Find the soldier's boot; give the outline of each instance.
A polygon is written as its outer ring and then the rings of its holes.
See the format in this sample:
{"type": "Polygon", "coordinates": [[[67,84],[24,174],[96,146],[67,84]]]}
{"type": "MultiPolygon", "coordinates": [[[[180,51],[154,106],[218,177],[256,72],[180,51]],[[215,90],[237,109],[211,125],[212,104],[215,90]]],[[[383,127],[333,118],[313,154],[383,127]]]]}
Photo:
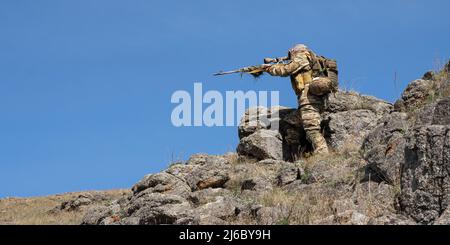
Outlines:
{"type": "Polygon", "coordinates": [[[314,150],[314,154],[325,154],[329,152],[327,144],[325,139],[321,133],[317,130],[312,130],[314,131],[307,131],[306,133],[308,138],[312,145],[314,150]]]}

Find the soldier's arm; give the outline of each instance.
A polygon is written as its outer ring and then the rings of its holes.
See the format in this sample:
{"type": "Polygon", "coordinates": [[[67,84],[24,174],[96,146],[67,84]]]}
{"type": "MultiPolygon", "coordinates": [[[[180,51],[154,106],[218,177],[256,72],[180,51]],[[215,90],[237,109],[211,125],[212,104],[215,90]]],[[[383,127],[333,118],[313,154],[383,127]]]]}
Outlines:
{"type": "Polygon", "coordinates": [[[273,76],[281,76],[283,77],[291,75],[293,73],[298,70],[301,66],[302,65],[298,62],[292,61],[286,64],[276,64],[272,65],[267,68],[266,67],[266,72],[273,76]]]}

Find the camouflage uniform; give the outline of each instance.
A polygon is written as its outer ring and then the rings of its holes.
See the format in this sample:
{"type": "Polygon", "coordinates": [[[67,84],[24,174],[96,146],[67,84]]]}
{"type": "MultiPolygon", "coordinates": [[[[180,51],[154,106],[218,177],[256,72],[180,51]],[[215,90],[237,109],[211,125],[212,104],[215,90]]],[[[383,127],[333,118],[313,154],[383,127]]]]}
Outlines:
{"type": "Polygon", "coordinates": [[[323,94],[318,91],[314,94],[310,92],[310,85],[314,83],[314,90],[319,90],[323,84],[327,85],[322,87],[328,87],[328,83],[335,81],[337,84],[337,68],[329,72],[325,78],[321,66],[317,60],[317,56],[303,45],[297,45],[289,51],[290,62],[286,64],[277,64],[267,67],[265,71],[273,76],[290,76],[292,86],[298,98],[299,110],[299,114],[308,139],[311,143],[314,149],[314,153],[328,153],[328,147],[324,138],[320,131],[321,115],[324,103],[324,94],[330,92],[325,90],[323,94]]]}

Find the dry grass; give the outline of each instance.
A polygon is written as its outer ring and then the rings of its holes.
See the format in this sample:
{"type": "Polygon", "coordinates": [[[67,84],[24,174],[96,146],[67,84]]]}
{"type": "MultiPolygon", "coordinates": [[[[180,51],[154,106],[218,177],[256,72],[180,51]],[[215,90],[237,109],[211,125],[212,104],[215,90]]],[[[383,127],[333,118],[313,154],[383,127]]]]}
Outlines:
{"type": "Polygon", "coordinates": [[[448,69],[443,69],[442,71],[438,73],[437,78],[436,80],[440,81],[439,96],[442,97],[446,97],[450,96],[450,70],[448,69]]]}
{"type": "Polygon", "coordinates": [[[430,103],[435,101],[438,99],[450,96],[450,60],[446,65],[443,61],[438,61],[435,65],[436,67],[434,72],[433,81],[432,87],[433,91],[432,95],[427,98],[427,102],[430,103]]]}
{"type": "Polygon", "coordinates": [[[335,199],[334,194],[329,191],[328,189],[315,186],[310,189],[306,189],[303,191],[293,193],[280,188],[276,188],[272,191],[260,197],[260,202],[263,206],[270,207],[274,207],[278,208],[281,215],[278,218],[275,224],[280,224],[284,225],[293,224],[310,224],[317,220],[320,220],[334,214],[333,204],[335,199]]]}
{"type": "MultiPolygon", "coordinates": [[[[315,224],[332,216],[337,214],[336,203],[344,203],[351,199],[354,194],[360,199],[359,211],[371,217],[375,217],[380,214],[379,205],[371,199],[376,200],[376,193],[373,194],[373,198],[364,191],[358,190],[364,171],[363,172],[364,161],[360,158],[359,148],[351,144],[345,146],[338,152],[331,152],[330,154],[316,155],[305,158],[293,163],[303,168],[304,172],[301,181],[308,182],[308,178],[314,178],[313,183],[298,185],[297,189],[286,188],[274,186],[272,190],[248,196],[245,193],[240,195],[240,187],[243,180],[254,177],[260,177],[272,179],[277,170],[268,166],[256,164],[245,164],[246,171],[235,171],[235,175],[231,176],[230,185],[238,196],[243,199],[249,199],[248,202],[254,205],[258,205],[274,208],[273,214],[268,214],[274,218],[270,219],[269,224],[315,224]]],[[[267,224],[268,220],[257,220],[253,217],[247,217],[236,222],[239,224],[267,224]]],[[[373,186],[374,192],[376,192],[378,186],[373,186]]],[[[348,209],[355,208],[349,204],[348,209]]]]}
{"type": "Polygon", "coordinates": [[[239,196],[241,193],[241,187],[244,181],[256,177],[260,178],[273,179],[274,177],[274,173],[276,166],[266,166],[260,165],[250,162],[246,162],[242,160],[242,159],[235,163],[234,167],[234,171],[230,172],[230,179],[227,183],[226,187],[234,193],[234,195],[239,196]]]}
{"type": "MultiPolygon", "coordinates": [[[[12,198],[0,199],[0,224],[31,225],[76,225],[81,223],[81,220],[85,213],[85,209],[84,208],[78,211],[74,211],[68,212],[64,211],[58,212],[49,212],[53,209],[61,204],[62,202],[71,200],[77,197],[81,193],[87,193],[85,192],[76,192],[72,193],[68,193],[42,197],[28,198],[12,198]]],[[[102,192],[109,198],[113,200],[120,197],[129,192],[128,190],[111,190],[102,192]]]]}

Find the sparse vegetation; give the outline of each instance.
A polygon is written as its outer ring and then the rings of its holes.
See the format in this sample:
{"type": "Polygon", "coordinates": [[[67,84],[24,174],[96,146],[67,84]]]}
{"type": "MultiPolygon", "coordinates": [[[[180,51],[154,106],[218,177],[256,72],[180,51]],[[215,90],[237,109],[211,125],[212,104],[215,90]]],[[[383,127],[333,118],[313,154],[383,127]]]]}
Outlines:
{"type": "MultiPolygon", "coordinates": [[[[369,182],[369,186],[361,186],[360,180],[362,179],[364,162],[360,156],[359,149],[350,143],[340,151],[324,155],[316,155],[298,161],[294,163],[304,169],[303,174],[299,181],[305,185],[299,184],[293,188],[277,187],[257,194],[240,191],[244,180],[262,176],[273,179],[277,172],[275,166],[245,163],[246,171],[239,171],[239,164],[235,165],[236,169],[231,177],[228,187],[233,191],[235,197],[246,200],[249,205],[259,205],[272,208],[268,215],[272,218],[271,224],[285,225],[290,224],[310,224],[331,223],[330,219],[338,214],[342,208],[337,207],[343,203],[351,208],[353,198],[358,201],[359,212],[376,217],[386,210],[394,210],[388,203],[381,204],[376,192],[378,183],[369,182]]],[[[267,220],[258,220],[251,216],[233,222],[237,224],[267,224],[267,220]]],[[[395,194],[388,198],[395,199],[395,194]]]]}
{"type": "MultiPolygon", "coordinates": [[[[31,225],[79,225],[86,211],[87,207],[74,211],[52,211],[63,202],[71,200],[77,197],[80,193],[68,193],[42,197],[30,198],[8,198],[0,200],[0,224],[31,225]]],[[[129,192],[128,190],[112,190],[103,192],[109,199],[113,200],[118,198],[129,192]]]]}
{"type": "Polygon", "coordinates": [[[445,63],[441,62],[437,62],[436,69],[431,73],[433,74],[432,79],[432,90],[430,94],[427,98],[427,102],[430,103],[434,102],[438,99],[450,96],[450,62],[449,60],[447,64],[443,65],[445,63]]]}

